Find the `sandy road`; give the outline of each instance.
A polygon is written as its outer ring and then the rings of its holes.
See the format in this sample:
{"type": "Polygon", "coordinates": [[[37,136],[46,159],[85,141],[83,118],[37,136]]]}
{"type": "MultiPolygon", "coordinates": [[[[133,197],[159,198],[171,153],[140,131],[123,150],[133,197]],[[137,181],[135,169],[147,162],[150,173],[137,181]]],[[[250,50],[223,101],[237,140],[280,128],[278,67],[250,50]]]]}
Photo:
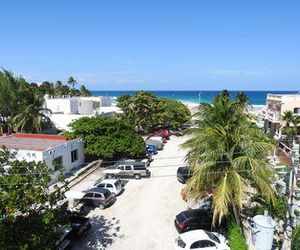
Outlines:
{"type": "Polygon", "coordinates": [[[180,144],[187,139],[184,137],[174,137],[166,144],[164,150],[159,152],[156,156],[150,167],[152,176],[148,179],[135,180],[131,180],[126,184],[124,193],[117,197],[116,203],[104,210],[97,208],[93,209],[88,215],[91,219],[92,225],[92,229],[87,236],[76,245],[73,249],[97,249],[120,250],[144,250],[151,249],[164,250],[173,249],[174,241],[178,234],[174,226],[174,221],[175,215],[186,208],[186,203],[180,198],[180,191],[183,185],[178,182],[176,178],[176,171],[178,166],[182,164],[186,152],[180,148],[180,144]]]}

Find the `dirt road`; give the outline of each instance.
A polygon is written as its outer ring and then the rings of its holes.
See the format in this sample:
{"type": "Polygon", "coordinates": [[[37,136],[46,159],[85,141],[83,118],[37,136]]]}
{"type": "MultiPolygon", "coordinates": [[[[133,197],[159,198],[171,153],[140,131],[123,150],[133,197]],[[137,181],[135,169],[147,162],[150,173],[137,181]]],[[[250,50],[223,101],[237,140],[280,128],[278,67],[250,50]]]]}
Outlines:
{"type": "Polygon", "coordinates": [[[176,178],[176,171],[178,166],[182,164],[186,152],[180,148],[180,144],[187,139],[184,137],[172,137],[165,146],[164,150],[154,156],[155,160],[151,164],[150,168],[152,175],[150,179],[131,180],[126,184],[124,193],[117,197],[116,203],[104,210],[97,208],[93,209],[88,215],[91,219],[92,225],[92,229],[85,239],[81,240],[75,247],[75,249],[97,249],[120,250],[146,250],[151,249],[164,250],[173,249],[174,241],[178,234],[174,226],[174,221],[175,215],[186,208],[186,203],[180,198],[180,192],[183,185],[178,182],[176,178]]]}

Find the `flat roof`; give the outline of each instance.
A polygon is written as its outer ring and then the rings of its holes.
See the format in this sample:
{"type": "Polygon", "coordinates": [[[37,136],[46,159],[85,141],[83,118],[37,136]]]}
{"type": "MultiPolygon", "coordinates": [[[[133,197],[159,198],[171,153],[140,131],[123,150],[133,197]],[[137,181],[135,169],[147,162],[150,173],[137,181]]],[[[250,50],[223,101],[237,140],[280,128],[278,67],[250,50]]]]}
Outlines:
{"type": "Polygon", "coordinates": [[[48,135],[36,134],[10,134],[12,135],[8,135],[0,136],[0,146],[4,146],[9,149],[24,150],[40,151],[44,151],[50,148],[55,147],[59,145],[63,144],[68,141],[67,140],[64,136],[48,135]]]}

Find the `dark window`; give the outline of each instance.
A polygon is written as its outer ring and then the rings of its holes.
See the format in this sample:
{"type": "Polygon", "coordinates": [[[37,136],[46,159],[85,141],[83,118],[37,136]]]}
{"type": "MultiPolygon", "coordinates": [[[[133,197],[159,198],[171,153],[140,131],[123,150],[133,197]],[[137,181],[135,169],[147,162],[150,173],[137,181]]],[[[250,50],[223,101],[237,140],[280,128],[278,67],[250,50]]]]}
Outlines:
{"type": "Polygon", "coordinates": [[[72,150],[71,153],[71,161],[72,163],[78,160],[78,150],[76,149],[77,150],[72,150]]]}
{"type": "Polygon", "coordinates": [[[134,165],[134,170],[146,170],[146,167],[143,165],[136,165],[135,167],[134,165]]]}
{"type": "Polygon", "coordinates": [[[105,184],[101,183],[103,184],[99,184],[98,187],[100,187],[104,188],[105,186],[105,184]]]}
{"type": "Polygon", "coordinates": [[[92,198],[93,197],[93,193],[86,193],[88,194],[84,195],[84,198],[92,198]]]}
{"type": "Polygon", "coordinates": [[[125,166],[125,170],[131,170],[131,166],[125,166]]]}
{"type": "Polygon", "coordinates": [[[192,244],[190,248],[193,249],[200,248],[211,247],[216,246],[215,243],[212,242],[208,240],[200,240],[202,241],[197,241],[192,244]]]}
{"type": "Polygon", "coordinates": [[[107,188],[113,188],[113,185],[111,184],[107,184],[107,188]]]}
{"type": "Polygon", "coordinates": [[[300,108],[296,107],[298,108],[294,108],[294,113],[296,114],[300,114],[300,108]]]}
{"type": "Polygon", "coordinates": [[[56,171],[60,170],[63,166],[63,158],[64,157],[60,156],[58,157],[53,160],[54,170],[55,171],[56,171]]]}
{"type": "Polygon", "coordinates": [[[103,198],[101,194],[97,193],[95,193],[94,197],[101,198],[103,198]]]}
{"type": "Polygon", "coordinates": [[[124,170],[124,166],[123,165],[121,166],[117,167],[122,170],[124,170]]]}
{"type": "Polygon", "coordinates": [[[214,241],[218,243],[220,243],[220,241],[218,237],[214,234],[208,231],[205,231],[209,238],[214,241]]]}

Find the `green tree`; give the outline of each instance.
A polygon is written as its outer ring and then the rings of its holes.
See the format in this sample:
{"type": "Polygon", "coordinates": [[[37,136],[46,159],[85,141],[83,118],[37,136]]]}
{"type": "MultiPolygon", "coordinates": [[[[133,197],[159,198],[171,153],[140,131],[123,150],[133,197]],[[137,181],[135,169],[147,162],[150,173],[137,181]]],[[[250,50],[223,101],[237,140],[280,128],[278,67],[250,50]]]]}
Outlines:
{"type": "Polygon", "coordinates": [[[144,91],[137,91],[133,96],[128,95],[122,96],[117,99],[117,106],[121,108],[124,113],[120,117],[146,133],[159,127],[172,128],[177,128],[181,125],[187,122],[191,118],[191,114],[185,105],[177,101],[164,98],[160,98],[156,97],[153,93],[144,91]]]}
{"type": "Polygon", "coordinates": [[[254,186],[267,202],[274,202],[274,193],[270,185],[273,177],[273,171],[267,160],[268,152],[273,149],[274,145],[256,125],[250,122],[244,111],[247,104],[236,100],[231,101],[227,92],[222,93],[215,98],[212,104],[203,104],[198,116],[197,124],[199,129],[191,130],[192,138],[183,145],[189,149],[186,159],[194,173],[186,187],[188,194],[194,197],[200,197],[205,195],[209,191],[213,193],[213,217],[214,223],[219,219],[228,214],[232,209],[237,223],[240,224],[239,213],[243,208],[244,200],[248,189],[254,186]]]}
{"type": "Polygon", "coordinates": [[[87,89],[86,88],[84,85],[81,85],[80,88],[80,95],[83,96],[91,96],[91,92],[87,89]]]}
{"type": "Polygon", "coordinates": [[[19,108],[16,112],[11,115],[11,121],[13,125],[13,129],[16,131],[25,132],[30,132],[32,133],[36,132],[40,133],[45,125],[45,126],[51,122],[46,114],[45,116],[45,112],[50,112],[50,110],[43,108],[44,98],[39,96],[30,88],[29,89],[27,85],[23,85],[20,89],[19,94],[19,98],[21,99],[20,103],[19,108]]]}
{"type": "Polygon", "coordinates": [[[43,163],[28,162],[15,160],[15,154],[10,152],[3,147],[0,151],[0,232],[0,249],[53,249],[57,238],[56,229],[60,223],[61,219],[57,210],[51,207],[63,198],[63,190],[57,190],[57,192],[49,193],[48,188],[50,180],[50,176],[53,172],[43,163]]]}
{"type": "Polygon", "coordinates": [[[74,121],[69,125],[71,132],[67,134],[68,137],[73,138],[77,138],[79,137],[83,138],[85,145],[85,151],[88,156],[106,159],[119,159],[125,157],[135,157],[145,153],[145,145],[141,136],[136,134],[133,127],[120,119],[97,116],[95,117],[84,117],[74,121]]]}
{"type": "Polygon", "coordinates": [[[300,226],[298,226],[294,228],[293,233],[291,245],[291,250],[296,250],[300,249],[300,226]]]}
{"type": "Polygon", "coordinates": [[[71,85],[73,89],[74,89],[77,82],[76,81],[71,75],[68,79],[68,81],[67,81],[69,85],[71,85]]]}
{"type": "Polygon", "coordinates": [[[287,111],[283,113],[282,120],[283,121],[285,122],[285,126],[283,132],[287,134],[287,137],[288,141],[292,141],[296,132],[296,128],[294,127],[289,126],[295,122],[296,122],[294,115],[292,111],[287,111]]]}

